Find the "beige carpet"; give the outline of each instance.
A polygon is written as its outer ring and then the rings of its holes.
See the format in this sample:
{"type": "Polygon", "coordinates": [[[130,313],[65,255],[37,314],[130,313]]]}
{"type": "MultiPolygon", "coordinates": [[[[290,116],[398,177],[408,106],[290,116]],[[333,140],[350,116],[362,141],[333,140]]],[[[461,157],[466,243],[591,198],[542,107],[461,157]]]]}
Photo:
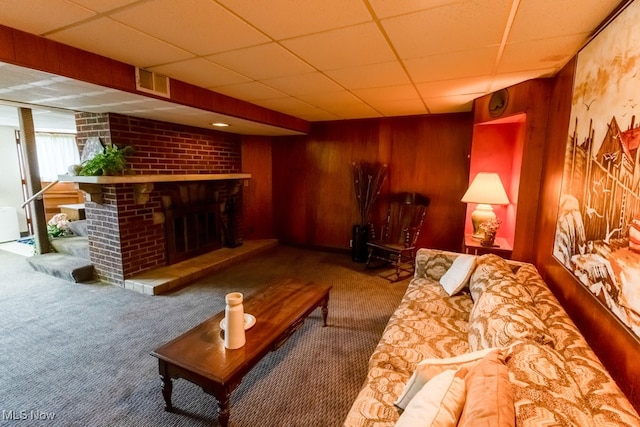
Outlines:
{"type": "Polygon", "coordinates": [[[267,253],[203,279],[188,287],[168,295],[148,296],[109,285],[74,284],[33,271],[22,256],[0,250],[0,307],[2,330],[0,337],[0,409],[0,425],[97,426],[217,426],[217,402],[198,387],[182,379],[174,380],[173,400],[177,413],[164,412],[156,359],[149,355],[154,348],[194,326],[224,308],[224,295],[233,290],[248,294],[270,280],[282,277],[294,277],[333,285],[329,307],[329,326],[323,329],[320,310],[315,311],[284,346],[264,358],[244,380],[231,398],[230,426],[340,426],[363,382],[368,360],[389,318],[406,289],[407,281],[392,283],[377,276],[378,272],[364,270],[363,264],[353,263],[349,254],[324,253],[280,246],[267,253]],[[40,413],[53,414],[53,420],[26,423],[21,420],[11,420],[9,415],[33,417],[40,413]]]}

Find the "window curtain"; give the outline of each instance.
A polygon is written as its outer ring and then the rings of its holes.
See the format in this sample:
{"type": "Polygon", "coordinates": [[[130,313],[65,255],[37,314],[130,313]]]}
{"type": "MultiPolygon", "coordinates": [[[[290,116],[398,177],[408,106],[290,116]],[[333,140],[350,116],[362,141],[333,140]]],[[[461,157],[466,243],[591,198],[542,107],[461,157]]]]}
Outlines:
{"type": "Polygon", "coordinates": [[[36,133],[36,143],[40,177],[42,181],[54,181],[58,175],[67,173],[69,167],[80,163],[80,158],[78,149],[75,138],[75,135],[71,134],[43,133],[36,133]]]}

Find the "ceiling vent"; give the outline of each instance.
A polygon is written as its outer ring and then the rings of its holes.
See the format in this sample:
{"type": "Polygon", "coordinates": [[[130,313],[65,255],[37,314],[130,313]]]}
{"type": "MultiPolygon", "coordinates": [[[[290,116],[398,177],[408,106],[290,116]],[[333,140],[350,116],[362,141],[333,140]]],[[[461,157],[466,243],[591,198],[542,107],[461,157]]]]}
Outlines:
{"type": "Polygon", "coordinates": [[[168,77],[143,69],[137,67],[135,68],[136,78],[136,89],[143,92],[149,93],[166,98],[170,98],[170,82],[168,77]]]}

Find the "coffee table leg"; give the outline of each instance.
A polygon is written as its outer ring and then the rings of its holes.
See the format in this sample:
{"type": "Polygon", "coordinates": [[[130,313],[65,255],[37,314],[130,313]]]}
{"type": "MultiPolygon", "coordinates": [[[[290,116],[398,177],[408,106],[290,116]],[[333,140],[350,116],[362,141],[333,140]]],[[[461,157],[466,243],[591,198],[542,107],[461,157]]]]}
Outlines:
{"type": "Polygon", "coordinates": [[[229,397],[228,395],[223,398],[218,400],[219,409],[218,414],[218,418],[219,424],[223,427],[227,427],[228,425],[230,415],[229,402],[229,397]]]}
{"type": "Polygon", "coordinates": [[[172,380],[170,376],[161,376],[162,382],[162,394],[164,398],[165,402],[165,411],[172,412],[173,410],[171,398],[172,394],[172,380]]]}
{"type": "Polygon", "coordinates": [[[323,323],[324,321],[323,326],[327,326],[328,307],[329,295],[330,294],[327,294],[322,303],[322,309],[323,323]]]}

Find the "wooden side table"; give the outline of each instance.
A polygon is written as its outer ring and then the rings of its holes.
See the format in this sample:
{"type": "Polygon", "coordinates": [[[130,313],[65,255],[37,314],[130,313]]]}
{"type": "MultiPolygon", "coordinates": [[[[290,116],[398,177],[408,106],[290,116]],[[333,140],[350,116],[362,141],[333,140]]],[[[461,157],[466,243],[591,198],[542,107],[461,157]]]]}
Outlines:
{"type": "Polygon", "coordinates": [[[505,259],[510,259],[512,254],[513,248],[504,237],[496,237],[494,246],[488,247],[480,245],[480,240],[473,238],[471,234],[466,234],[464,238],[463,252],[467,254],[480,255],[491,253],[499,256],[505,259]]]}

